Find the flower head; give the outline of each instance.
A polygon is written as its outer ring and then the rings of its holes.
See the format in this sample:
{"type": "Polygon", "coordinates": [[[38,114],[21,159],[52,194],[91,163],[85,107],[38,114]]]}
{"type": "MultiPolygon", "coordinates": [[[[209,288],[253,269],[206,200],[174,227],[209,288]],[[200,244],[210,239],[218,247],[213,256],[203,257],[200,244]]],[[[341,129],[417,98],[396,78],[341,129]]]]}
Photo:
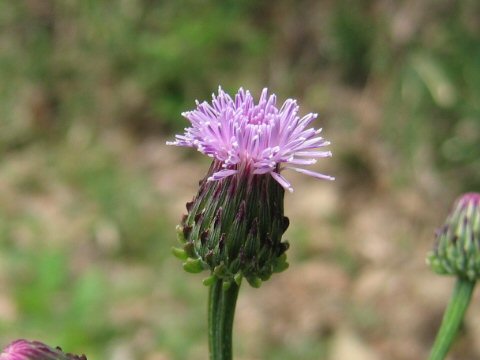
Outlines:
{"type": "Polygon", "coordinates": [[[212,94],[212,104],[196,101],[197,109],[181,114],[191,122],[191,127],[185,129],[185,134],[176,136],[176,140],[166,144],[181,146],[192,147],[218,161],[222,166],[208,177],[208,181],[216,181],[238,173],[255,174],[269,174],[285,189],[293,191],[292,185],[280,174],[286,168],[321,179],[333,180],[333,177],[308,170],[302,167],[316,163],[317,158],[330,157],[332,152],[318,150],[331,144],[319,136],[321,129],[309,128],[310,123],[318,116],[312,112],[302,117],[298,116],[299,108],[295,99],[287,99],[279,109],[276,105],[276,98],[274,94],[269,95],[267,88],[263,89],[257,105],[249,91],[240,88],[234,99],[219,88],[218,95],[212,94]]]}
{"type": "Polygon", "coordinates": [[[0,360],[88,360],[84,355],[79,356],[63,352],[59,347],[55,348],[52,348],[38,341],[30,341],[22,339],[14,341],[6,347],[0,355],[0,360]]]}
{"type": "Polygon", "coordinates": [[[284,214],[284,189],[292,191],[291,185],[280,173],[286,168],[327,180],[333,178],[300,167],[315,163],[317,158],[332,156],[330,152],[317,150],[330,144],[319,136],[320,130],[307,127],[316,117],[315,113],[299,118],[296,101],[289,99],[278,110],[275,95],[269,95],[264,88],[257,105],[248,91],[240,89],[233,99],[220,88],[211,103],[197,101],[197,109],[183,114],[191,123],[191,127],[187,128],[184,135],[177,135],[175,141],[167,144],[192,147],[214,159],[210,169],[200,185],[197,195],[187,205],[187,212],[178,228],[178,235],[182,248],[173,250],[175,255],[185,261],[184,269],[190,272],[211,271],[206,284],[213,279],[221,279],[227,287],[234,281],[238,284],[243,277],[254,287],[269,279],[272,274],[285,270],[288,266],[285,253],[290,245],[281,239],[289,225],[289,220],[284,214]]]}
{"type": "Polygon", "coordinates": [[[476,280],[480,279],[480,193],[466,193],[457,200],[453,208],[447,218],[444,226],[437,230],[434,248],[427,256],[427,261],[433,270],[440,274],[446,274],[453,275],[471,280],[476,280]]]}

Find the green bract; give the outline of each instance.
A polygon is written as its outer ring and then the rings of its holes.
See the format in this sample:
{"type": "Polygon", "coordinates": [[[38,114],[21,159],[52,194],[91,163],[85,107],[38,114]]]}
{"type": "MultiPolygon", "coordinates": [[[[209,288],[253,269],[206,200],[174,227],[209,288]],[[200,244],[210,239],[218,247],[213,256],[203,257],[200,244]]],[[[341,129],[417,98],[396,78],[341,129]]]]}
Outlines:
{"type": "MultiPolygon", "coordinates": [[[[184,245],[181,249],[174,249],[174,254],[184,261],[184,270],[195,273],[208,269],[212,276],[223,280],[226,286],[233,281],[239,283],[244,276],[253,287],[259,287],[261,282],[268,280],[273,273],[285,270],[288,266],[285,252],[288,248],[288,243],[280,241],[290,222],[284,215],[283,201],[284,189],[269,174],[251,175],[245,176],[241,173],[216,181],[206,181],[210,176],[220,168],[221,163],[214,161],[206,177],[201,181],[198,193],[192,202],[187,203],[187,215],[183,217],[181,225],[177,228],[179,241],[184,245]]],[[[211,277],[204,280],[207,285],[212,281],[211,277]]]]}

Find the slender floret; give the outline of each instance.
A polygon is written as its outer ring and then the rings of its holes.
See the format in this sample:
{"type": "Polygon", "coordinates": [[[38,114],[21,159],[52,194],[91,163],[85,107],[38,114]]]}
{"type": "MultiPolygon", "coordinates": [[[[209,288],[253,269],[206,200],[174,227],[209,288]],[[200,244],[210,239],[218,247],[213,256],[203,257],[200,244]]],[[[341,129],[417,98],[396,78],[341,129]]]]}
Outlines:
{"type": "Polygon", "coordinates": [[[88,360],[84,355],[79,356],[63,352],[60,348],[52,348],[38,341],[30,341],[22,339],[14,341],[6,347],[0,355],[0,360],[88,360]]]}
{"type": "Polygon", "coordinates": [[[209,177],[207,181],[217,181],[238,173],[250,175],[259,174],[269,174],[286,190],[293,191],[292,186],[281,173],[286,168],[321,179],[333,180],[333,177],[309,170],[303,167],[316,163],[317,159],[332,156],[331,151],[318,150],[331,144],[320,136],[321,129],[309,128],[310,123],[316,118],[318,114],[310,113],[302,117],[298,116],[299,107],[295,99],[287,99],[279,109],[276,105],[276,98],[274,94],[269,95],[267,88],[263,89],[257,105],[249,91],[241,88],[233,99],[219,87],[218,95],[212,94],[212,103],[196,101],[197,109],[181,114],[191,122],[191,127],[186,128],[184,135],[177,135],[175,141],[166,144],[195,148],[202,153],[211,157],[221,164],[220,168],[209,177]]]}

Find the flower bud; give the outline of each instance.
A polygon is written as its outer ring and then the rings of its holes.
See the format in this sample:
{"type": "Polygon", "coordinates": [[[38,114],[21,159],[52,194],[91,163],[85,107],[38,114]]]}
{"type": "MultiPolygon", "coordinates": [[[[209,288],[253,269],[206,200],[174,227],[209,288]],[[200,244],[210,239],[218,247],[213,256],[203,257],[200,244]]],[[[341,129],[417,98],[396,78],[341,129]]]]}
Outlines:
{"type": "Polygon", "coordinates": [[[456,202],[443,227],[437,230],[436,234],[436,238],[433,250],[427,256],[427,263],[431,266],[432,270],[440,274],[444,274],[453,275],[473,281],[480,278],[480,193],[467,193],[460,197],[456,202]]]}
{"type": "Polygon", "coordinates": [[[22,339],[14,341],[6,347],[0,355],[0,360],[87,360],[86,356],[84,355],[79,356],[63,352],[60,347],[52,348],[38,341],[30,341],[22,339]]]}

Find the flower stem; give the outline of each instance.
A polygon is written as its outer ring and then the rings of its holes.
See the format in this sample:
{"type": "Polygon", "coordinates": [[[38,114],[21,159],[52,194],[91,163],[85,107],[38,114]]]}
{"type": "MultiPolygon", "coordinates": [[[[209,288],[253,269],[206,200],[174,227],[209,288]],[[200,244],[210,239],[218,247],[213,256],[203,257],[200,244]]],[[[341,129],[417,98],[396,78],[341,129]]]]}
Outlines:
{"type": "Polygon", "coordinates": [[[442,323],[437,335],[436,339],[430,354],[429,360],[443,360],[446,356],[455,338],[471,299],[476,282],[467,279],[457,278],[457,281],[449,303],[443,317],[442,323]]]}
{"type": "Polygon", "coordinates": [[[228,288],[224,289],[222,280],[216,279],[211,286],[210,284],[208,310],[208,329],[210,356],[210,360],[232,360],[232,332],[237,296],[238,298],[239,286],[233,281],[228,288]]]}

